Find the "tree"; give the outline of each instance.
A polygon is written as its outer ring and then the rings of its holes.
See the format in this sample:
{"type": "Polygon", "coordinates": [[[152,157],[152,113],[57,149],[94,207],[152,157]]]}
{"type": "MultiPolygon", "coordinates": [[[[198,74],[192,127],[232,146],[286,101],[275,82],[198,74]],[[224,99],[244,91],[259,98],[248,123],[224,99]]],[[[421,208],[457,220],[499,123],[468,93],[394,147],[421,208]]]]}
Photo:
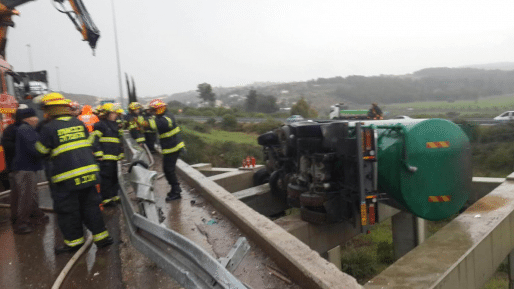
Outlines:
{"type": "Polygon", "coordinates": [[[198,87],[197,92],[199,92],[199,98],[200,98],[205,102],[209,102],[211,106],[213,106],[215,101],[216,97],[215,93],[213,93],[211,85],[207,83],[203,83],[196,86],[198,87]]]}
{"type": "Polygon", "coordinates": [[[251,89],[248,94],[247,96],[246,103],[246,110],[250,112],[251,112],[255,111],[257,103],[257,92],[255,89],[251,89]]]}
{"type": "Polygon", "coordinates": [[[276,103],[276,99],[273,95],[270,95],[266,96],[259,96],[258,98],[257,109],[255,109],[259,112],[268,113],[272,113],[278,111],[279,109],[278,105],[276,103]]]}
{"type": "Polygon", "coordinates": [[[291,115],[300,115],[305,118],[308,118],[317,117],[318,113],[314,108],[310,107],[306,100],[302,97],[296,104],[292,106],[291,111],[291,115]]]}

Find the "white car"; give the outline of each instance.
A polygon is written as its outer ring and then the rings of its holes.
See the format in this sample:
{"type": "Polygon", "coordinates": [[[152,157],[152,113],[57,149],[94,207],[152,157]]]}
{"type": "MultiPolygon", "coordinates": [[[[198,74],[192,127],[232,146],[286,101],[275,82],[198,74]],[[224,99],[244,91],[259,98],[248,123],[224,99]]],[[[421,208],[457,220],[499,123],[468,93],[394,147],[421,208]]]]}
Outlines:
{"type": "Polygon", "coordinates": [[[494,120],[501,121],[514,121],[514,111],[507,111],[496,117],[494,117],[494,120]]]}
{"type": "Polygon", "coordinates": [[[413,119],[411,117],[404,115],[399,115],[401,116],[397,116],[392,119],[413,119]]]}
{"type": "Polygon", "coordinates": [[[291,116],[286,119],[286,123],[289,124],[295,122],[304,121],[305,119],[300,115],[293,115],[291,116]]]}

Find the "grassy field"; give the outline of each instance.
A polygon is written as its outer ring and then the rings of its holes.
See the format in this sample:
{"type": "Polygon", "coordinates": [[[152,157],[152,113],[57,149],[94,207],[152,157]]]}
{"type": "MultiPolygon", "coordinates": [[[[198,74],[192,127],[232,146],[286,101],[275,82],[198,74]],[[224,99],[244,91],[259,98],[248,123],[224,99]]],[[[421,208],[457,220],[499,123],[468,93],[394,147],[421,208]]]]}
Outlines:
{"type": "Polygon", "coordinates": [[[383,110],[389,112],[390,115],[406,115],[429,114],[440,114],[444,115],[449,112],[456,112],[463,117],[494,117],[507,110],[514,110],[514,95],[510,94],[511,95],[506,95],[481,98],[475,101],[470,100],[466,100],[451,102],[444,101],[428,102],[419,102],[395,104],[384,105],[383,110]]]}
{"type": "Polygon", "coordinates": [[[192,134],[199,137],[204,141],[211,144],[215,143],[230,142],[241,144],[257,145],[257,139],[258,135],[254,134],[238,132],[232,132],[221,130],[212,129],[209,133],[206,133],[193,130],[186,127],[182,127],[182,129],[185,133],[192,134]]]}

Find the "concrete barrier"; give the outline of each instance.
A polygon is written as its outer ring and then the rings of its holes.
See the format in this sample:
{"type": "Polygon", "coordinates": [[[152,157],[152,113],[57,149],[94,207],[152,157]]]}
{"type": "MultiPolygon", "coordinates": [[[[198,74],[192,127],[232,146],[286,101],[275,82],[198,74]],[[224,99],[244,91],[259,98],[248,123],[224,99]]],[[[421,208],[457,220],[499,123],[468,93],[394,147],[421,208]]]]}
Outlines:
{"type": "Polygon", "coordinates": [[[299,240],[264,216],[250,208],[226,190],[184,162],[180,160],[177,163],[177,172],[183,178],[209,201],[221,213],[227,217],[254,242],[262,249],[269,254],[271,258],[299,284],[304,288],[310,288],[314,289],[321,288],[333,289],[340,288],[350,289],[355,288],[362,288],[353,277],[342,272],[335,266],[326,260],[299,240]]]}
{"type": "Polygon", "coordinates": [[[482,288],[494,273],[500,264],[514,249],[514,182],[506,181],[477,202],[423,243],[408,253],[367,283],[364,287],[369,289],[400,288],[476,289],[482,288]]]}

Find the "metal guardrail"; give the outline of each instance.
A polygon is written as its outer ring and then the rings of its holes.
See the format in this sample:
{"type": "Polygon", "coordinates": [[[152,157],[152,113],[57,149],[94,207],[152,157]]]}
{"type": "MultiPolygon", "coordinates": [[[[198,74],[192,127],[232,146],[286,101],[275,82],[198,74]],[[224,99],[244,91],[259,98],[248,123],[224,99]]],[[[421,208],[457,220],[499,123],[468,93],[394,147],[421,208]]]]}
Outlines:
{"type": "Polygon", "coordinates": [[[200,288],[225,288],[244,289],[248,288],[231,273],[242,260],[250,248],[245,237],[240,238],[226,258],[215,259],[202,248],[176,232],[159,223],[164,219],[156,206],[153,191],[153,184],[157,175],[156,171],[151,171],[136,162],[152,159],[133,139],[124,133],[125,154],[131,165],[129,174],[123,173],[121,162],[118,162],[118,177],[121,189],[122,206],[131,241],[135,248],[148,257],[184,287],[193,289],[200,288]],[[128,193],[131,183],[140,206],[140,213],[135,212],[128,193]]]}

